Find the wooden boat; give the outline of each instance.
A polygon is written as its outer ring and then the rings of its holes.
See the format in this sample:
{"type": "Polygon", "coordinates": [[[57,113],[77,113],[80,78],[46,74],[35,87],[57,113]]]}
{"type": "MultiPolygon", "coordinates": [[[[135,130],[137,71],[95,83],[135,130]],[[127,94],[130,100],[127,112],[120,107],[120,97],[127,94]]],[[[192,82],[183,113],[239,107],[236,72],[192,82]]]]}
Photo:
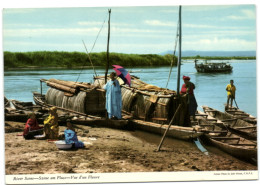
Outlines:
{"type": "Polygon", "coordinates": [[[204,135],[200,137],[203,142],[207,144],[210,144],[217,147],[223,151],[233,156],[247,161],[254,162],[254,164],[257,159],[257,145],[256,141],[249,140],[233,133],[226,127],[221,127],[218,125],[224,125],[224,123],[219,120],[215,121],[213,117],[209,115],[206,115],[199,111],[197,112],[200,114],[197,114],[196,118],[199,122],[199,125],[205,129],[204,131],[205,133],[204,135]]]}
{"type": "Polygon", "coordinates": [[[203,109],[205,113],[219,120],[225,124],[220,124],[220,126],[224,126],[228,127],[229,130],[235,133],[248,139],[256,140],[257,138],[257,126],[254,124],[249,123],[243,120],[236,118],[235,118],[231,115],[206,106],[202,106],[203,109]]]}
{"type": "Polygon", "coordinates": [[[32,102],[23,102],[16,100],[11,100],[12,103],[16,109],[22,110],[26,110],[33,109],[34,106],[32,102]]]}
{"type": "Polygon", "coordinates": [[[229,108],[225,108],[225,113],[229,114],[236,118],[241,119],[245,121],[253,124],[257,124],[257,120],[256,117],[252,116],[252,115],[245,112],[235,107],[227,107],[229,108]]]}
{"type": "MultiPolygon", "coordinates": [[[[174,115],[168,111],[174,111],[174,106],[176,103],[175,91],[160,88],[150,85],[148,89],[147,84],[143,82],[138,78],[133,76],[132,81],[133,87],[130,87],[123,85],[121,89],[122,90],[123,108],[123,115],[128,115],[128,121],[129,119],[135,128],[159,134],[163,133],[168,125],[166,121],[174,115]],[[145,89],[139,84],[146,85],[145,89]]],[[[103,85],[104,77],[97,77],[94,84],[84,86],[83,83],[79,83],[81,87],[79,89],[76,93],[67,95],[67,88],[60,87],[59,84],[71,83],[66,81],[53,79],[49,80],[42,79],[41,81],[45,83],[51,87],[47,91],[46,95],[37,92],[33,92],[34,102],[38,105],[45,107],[57,106],[60,110],[66,111],[91,118],[93,123],[96,118],[100,122],[98,123],[105,122],[103,111],[105,106],[104,92],[97,84],[103,85]],[[103,106],[101,110],[101,104],[103,106]],[[95,110],[99,110],[101,111],[93,111],[95,110]]],[[[198,137],[204,133],[193,127],[184,127],[184,125],[179,124],[180,118],[175,120],[176,125],[172,125],[167,136],[187,140],[198,137]]],[[[75,123],[88,124],[90,120],[75,121],[75,123]]],[[[78,84],[74,82],[75,88],[77,88],[78,84]]],[[[186,102],[185,96],[182,102],[186,102]]],[[[73,92],[72,88],[69,88],[71,92],[73,92]]]]}
{"type": "MultiPolygon", "coordinates": [[[[171,125],[167,133],[167,136],[173,138],[184,140],[192,140],[204,134],[200,129],[199,127],[185,127],[173,125],[171,125]]],[[[162,125],[157,123],[144,121],[143,120],[133,119],[130,121],[135,124],[135,128],[152,133],[163,135],[168,126],[169,125],[162,125]]]]}
{"type": "Polygon", "coordinates": [[[206,59],[204,62],[205,63],[198,63],[200,64],[196,63],[199,61],[196,59],[195,60],[195,67],[197,71],[197,72],[206,73],[213,73],[228,72],[232,72],[233,67],[229,64],[225,63],[221,62],[223,63],[208,63],[206,59]]]}
{"type": "Polygon", "coordinates": [[[9,107],[10,106],[10,102],[4,95],[4,105],[5,107],[9,107]]]}

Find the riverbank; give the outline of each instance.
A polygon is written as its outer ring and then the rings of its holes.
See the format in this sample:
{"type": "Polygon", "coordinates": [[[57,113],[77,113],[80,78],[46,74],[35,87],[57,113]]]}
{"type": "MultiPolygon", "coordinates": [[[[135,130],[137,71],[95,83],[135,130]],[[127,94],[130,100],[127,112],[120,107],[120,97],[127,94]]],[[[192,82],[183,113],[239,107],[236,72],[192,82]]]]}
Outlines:
{"type": "MultiPolygon", "coordinates": [[[[91,68],[92,64],[96,66],[105,67],[107,59],[107,55],[106,52],[92,53],[88,56],[88,54],[81,52],[69,52],[47,51],[23,52],[9,52],[5,51],[4,54],[4,69],[7,70],[24,69],[22,68],[35,69],[39,68],[50,69],[56,68],[63,69],[69,69],[82,68],[82,66],[87,66],[87,68],[91,68]]],[[[113,64],[121,65],[125,67],[144,66],[170,66],[173,58],[173,65],[176,66],[177,64],[177,57],[170,54],[161,55],[155,54],[134,54],[114,53],[110,53],[109,56],[110,63],[113,64]]],[[[257,58],[254,56],[234,56],[230,57],[216,56],[202,56],[198,55],[196,56],[182,57],[183,60],[192,60],[196,59],[203,60],[254,60],[257,58]]]]}
{"type": "MultiPolygon", "coordinates": [[[[228,170],[257,170],[257,167],[249,163],[237,159],[211,147],[208,148],[209,155],[206,155],[196,148],[195,144],[189,142],[174,140],[167,138],[160,152],[156,152],[157,147],[160,140],[161,136],[153,135],[148,133],[137,131],[120,130],[107,128],[85,126],[83,125],[74,125],[78,134],[78,138],[85,143],[86,148],[82,149],[65,151],[57,149],[54,143],[43,140],[26,140],[20,135],[23,131],[24,123],[19,122],[5,121],[5,159],[6,175],[21,174],[43,174],[78,173],[134,172],[155,172],[188,171],[205,171],[228,170]]],[[[65,128],[61,125],[60,135],[65,128]]]]}

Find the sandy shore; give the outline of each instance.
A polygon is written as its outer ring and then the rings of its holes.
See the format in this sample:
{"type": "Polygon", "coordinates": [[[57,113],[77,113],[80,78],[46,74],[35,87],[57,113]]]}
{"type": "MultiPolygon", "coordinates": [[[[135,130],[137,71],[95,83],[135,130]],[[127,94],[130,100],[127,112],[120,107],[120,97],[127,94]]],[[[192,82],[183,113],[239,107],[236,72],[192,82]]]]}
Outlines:
{"type": "MultiPolygon", "coordinates": [[[[7,175],[22,174],[47,174],[70,173],[91,173],[114,172],[150,172],[173,171],[204,171],[227,170],[257,170],[257,167],[249,163],[237,159],[212,147],[208,147],[209,155],[205,155],[198,149],[194,143],[176,140],[167,138],[160,152],[155,152],[162,136],[160,136],[138,131],[132,131],[93,127],[79,125],[75,125],[79,140],[85,142],[86,148],[82,149],[65,151],[57,149],[55,143],[44,140],[25,140],[21,135],[24,125],[24,123],[7,121],[5,123],[5,170],[7,175]]],[[[60,134],[66,127],[60,126],[60,134]]]]}

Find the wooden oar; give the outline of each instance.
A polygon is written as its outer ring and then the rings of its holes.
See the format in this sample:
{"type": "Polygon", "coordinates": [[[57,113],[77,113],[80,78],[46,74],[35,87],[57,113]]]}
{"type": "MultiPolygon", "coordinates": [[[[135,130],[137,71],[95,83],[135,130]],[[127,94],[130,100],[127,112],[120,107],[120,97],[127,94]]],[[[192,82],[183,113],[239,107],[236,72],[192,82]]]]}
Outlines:
{"type": "Polygon", "coordinates": [[[180,107],[183,105],[181,104],[180,103],[175,113],[174,114],[174,115],[169,124],[168,127],[165,131],[160,143],[157,149],[157,151],[160,151],[160,149],[162,145],[164,140],[167,133],[175,118],[180,109],[180,107]]]}

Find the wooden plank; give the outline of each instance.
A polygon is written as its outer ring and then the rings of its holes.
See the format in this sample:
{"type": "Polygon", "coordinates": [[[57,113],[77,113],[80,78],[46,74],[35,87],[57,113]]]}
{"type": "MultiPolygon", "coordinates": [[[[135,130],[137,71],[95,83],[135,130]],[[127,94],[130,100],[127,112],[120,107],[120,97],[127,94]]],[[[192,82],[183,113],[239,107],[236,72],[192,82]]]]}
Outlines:
{"type": "Polygon", "coordinates": [[[238,137],[210,137],[213,139],[227,140],[240,140],[240,138],[238,137]]]}
{"type": "Polygon", "coordinates": [[[208,115],[206,114],[195,114],[195,116],[197,116],[208,117],[208,115]]]}
{"type": "Polygon", "coordinates": [[[152,120],[167,121],[167,118],[152,118],[152,120]]]}
{"type": "Polygon", "coordinates": [[[220,120],[223,122],[236,121],[238,119],[236,118],[232,119],[230,119],[220,120]]]}
{"type": "Polygon", "coordinates": [[[206,112],[219,112],[216,110],[203,110],[206,112]]]}
{"type": "Polygon", "coordinates": [[[258,127],[254,126],[250,126],[246,127],[233,127],[236,129],[246,129],[255,128],[256,129],[258,127]]]}
{"type": "Polygon", "coordinates": [[[217,119],[213,118],[208,118],[205,120],[210,121],[217,121],[217,119]]]}
{"type": "Polygon", "coordinates": [[[248,144],[244,143],[241,143],[237,144],[231,144],[229,145],[242,146],[256,146],[256,144],[248,144]]]}

